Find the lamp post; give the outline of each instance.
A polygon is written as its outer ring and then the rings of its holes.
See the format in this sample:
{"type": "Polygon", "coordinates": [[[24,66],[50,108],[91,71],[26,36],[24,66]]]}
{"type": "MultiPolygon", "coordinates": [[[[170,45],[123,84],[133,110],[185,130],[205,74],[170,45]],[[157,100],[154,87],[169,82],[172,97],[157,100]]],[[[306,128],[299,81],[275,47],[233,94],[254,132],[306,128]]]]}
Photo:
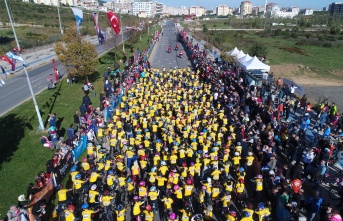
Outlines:
{"type": "Polygon", "coordinates": [[[59,7],[60,3],[59,0],[58,0],[57,7],[58,13],[59,23],[60,27],[61,35],[63,35],[63,31],[62,27],[60,14],[59,7]]]}
{"type": "Polygon", "coordinates": [[[122,20],[121,19],[122,15],[122,11],[123,3],[121,4],[120,13],[120,27],[122,34],[121,32],[122,44],[122,48],[123,52],[125,52],[124,37],[123,36],[124,32],[122,28],[122,20]]]}
{"type": "MultiPolygon", "coordinates": [[[[39,130],[44,130],[44,126],[41,115],[39,109],[39,108],[36,101],[35,96],[33,92],[31,84],[27,70],[25,66],[26,65],[23,65],[24,69],[27,79],[28,84],[31,94],[33,100],[39,123],[39,130]]],[[[4,0],[5,2],[6,7],[7,11],[10,21],[12,28],[12,29],[15,39],[18,50],[20,54],[21,59],[22,58],[22,54],[20,48],[19,42],[16,34],[12,20],[12,18],[10,14],[7,2],[7,0],[4,0]]]]}

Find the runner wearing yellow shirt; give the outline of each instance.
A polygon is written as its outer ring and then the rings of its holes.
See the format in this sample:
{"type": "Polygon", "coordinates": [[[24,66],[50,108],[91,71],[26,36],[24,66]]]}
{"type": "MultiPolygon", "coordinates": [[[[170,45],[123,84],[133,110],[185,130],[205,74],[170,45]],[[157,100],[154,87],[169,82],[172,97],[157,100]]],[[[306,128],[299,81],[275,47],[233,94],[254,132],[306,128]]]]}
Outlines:
{"type": "Polygon", "coordinates": [[[82,221],[92,221],[92,214],[94,214],[98,212],[99,210],[100,209],[94,210],[96,211],[88,209],[89,207],[89,205],[88,204],[84,204],[81,206],[82,212],[82,221]]]}
{"type": "Polygon", "coordinates": [[[259,221],[261,221],[266,220],[269,215],[270,217],[270,212],[268,208],[265,207],[264,203],[260,203],[259,202],[258,207],[255,212],[258,216],[259,221]]]}
{"type": "Polygon", "coordinates": [[[93,184],[90,189],[88,195],[88,202],[92,205],[96,203],[96,197],[100,194],[98,193],[100,192],[96,191],[97,185],[95,184],[93,184]]]}
{"type": "Polygon", "coordinates": [[[73,221],[75,220],[75,216],[74,213],[75,207],[73,205],[69,205],[67,209],[65,210],[64,211],[65,221],[73,221]]]}
{"type": "Polygon", "coordinates": [[[147,221],[153,221],[154,219],[154,214],[150,205],[148,204],[145,208],[145,210],[143,212],[144,216],[144,220],[147,221]]]}
{"type": "Polygon", "coordinates": [[[126,208],[124,208],[122,204],[118,204],[120,205],[117,205],[117,207],[115,211],[116,213],[116,220],[119,221],[125,221],[126,219],[126,208]]]}

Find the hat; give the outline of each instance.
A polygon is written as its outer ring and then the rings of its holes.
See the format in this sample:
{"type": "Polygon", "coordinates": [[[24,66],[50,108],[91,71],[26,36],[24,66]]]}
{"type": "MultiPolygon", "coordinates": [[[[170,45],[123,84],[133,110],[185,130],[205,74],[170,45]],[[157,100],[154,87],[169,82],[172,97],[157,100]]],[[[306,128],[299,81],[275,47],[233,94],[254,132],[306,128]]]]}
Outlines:
{"type": "Polygon", "coordinates": [[[49,130],[54,131],[55,131],[55,127],[53,126],[52,125],[49,129],[49,130]]]}
{"type": "Polygon", "coordinates": [[[21,201],[26,201],[24,194],[23,194],[19,196],[18,197],[18,201],[23,202],[21,201]]]}

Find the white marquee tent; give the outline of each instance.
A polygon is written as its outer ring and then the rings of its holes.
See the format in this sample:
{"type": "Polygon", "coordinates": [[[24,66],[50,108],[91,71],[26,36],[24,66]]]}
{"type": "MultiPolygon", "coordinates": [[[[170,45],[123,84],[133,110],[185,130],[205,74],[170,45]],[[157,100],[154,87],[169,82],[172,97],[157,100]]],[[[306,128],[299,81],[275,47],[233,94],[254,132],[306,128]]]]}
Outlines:
{"type": "Polygon", "coordinates": [[[270,66],[267,65],[262,62],[255,56],[256,57],[254,57],[248,61],[244,63],[242,63],[242,68],[247,71],[248,70],[261,70],[267,72],[271,71],[270,70],[270,66]]]}
{"type": "Polygon", "coordinates": [[[247,62],[253,58],[248,54],[245,55],[245,56],[239,59],[239,63],[242,64],[247,62]]]}
{"type": "Polygon", "coordinates": [[[246,54],[241,50],[236,56],[237,59],[239,60],[239,59],[244,57],[246,54]]]}
{"type": "Polygon", "coordinates": [[[234,56],[238,54],[239,52],[239,51],[236,46],[234,49],[228,52],[228,54],[234,56]]]}

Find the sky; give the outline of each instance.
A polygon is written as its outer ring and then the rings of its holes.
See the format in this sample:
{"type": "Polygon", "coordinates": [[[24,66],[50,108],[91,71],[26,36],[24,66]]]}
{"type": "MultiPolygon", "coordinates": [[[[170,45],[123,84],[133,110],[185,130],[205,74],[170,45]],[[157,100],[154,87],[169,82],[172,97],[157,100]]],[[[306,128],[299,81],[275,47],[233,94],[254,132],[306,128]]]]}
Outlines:
{"type": "MultiPolygon", "coordinates": [[[[171,0],[158,0],[158,2],[163,3],[168,7],[168,6],[172,6],[177,7],[184,6],[188,7],[193,6],[202,6],[208,9],[215,9],[215,7],[221,4],[224,4],[233,8],[239,6],[242,0],[171,0]]],[[[286,7],[295,6],[301,8],[310,8],[316,10],[321,10],[324,8],[322,7],[327,7],[333,2],[336,0],[282,0],[267,0],[268,3],[277,3],[282,7],[286,7]]],[[[255,6],[262,6],[265,4],[265,0],[250,0],[253,4],[255,6]]]]}

